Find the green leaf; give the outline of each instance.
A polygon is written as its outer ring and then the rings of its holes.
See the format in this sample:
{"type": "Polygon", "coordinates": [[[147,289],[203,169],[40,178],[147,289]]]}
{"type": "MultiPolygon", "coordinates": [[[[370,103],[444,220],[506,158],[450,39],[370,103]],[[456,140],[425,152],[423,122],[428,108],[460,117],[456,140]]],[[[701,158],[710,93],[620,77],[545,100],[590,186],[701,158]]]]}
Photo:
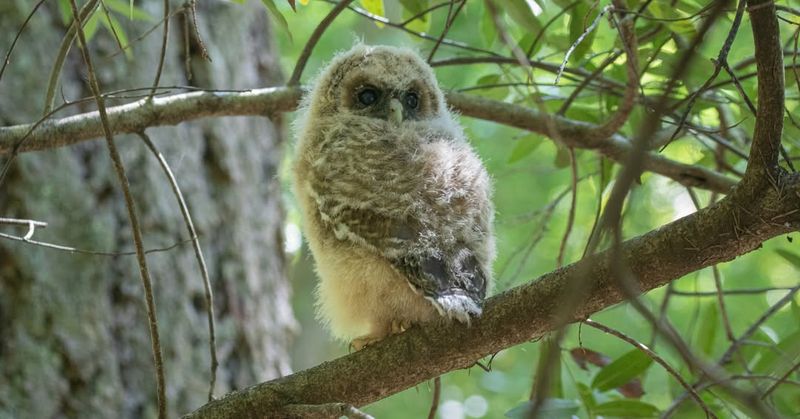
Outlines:
{"type": "Polygon", "coordinates": [[[596,405],[593,411],[596,415],[631,418],[632,417],[642,418],[649,417],[657,417],[660,411],[653,405],[637,400],[615,400],[596,405]]]}
{"type": "Polygon", "coordinates": [[[488,11],[484,11],[484,12],[479,23],[479,28],[484,45],[488,48],[491,48],[497,38],[496,27],[491,15],[488,11]]]}
{"type": "Polygon", "coordinates": [[[58,4],[59,14],[64,24],[67,24],[71,22],[72,18],[71,6],[70,5],[69,0],[59,0],[57,4],[58,4]]]}
{"type": "Polygon", "coordinates": [[[602,172],[600,190],[601,192],[605,190],[610,183],[612,179],[613,175],[614,164],[611,160],[601,156],[601,170],[602,172]]]}
{"type": "Polygon", "coordinates": [[[557,153],[555,158],[554,165],[558,168],[564,168],[570,166],[570,156],[569,152],[566,147],[559,145],[557,147],[557,153]]]}
{"type": "Polygon", "coordinates": [[[85,37],[87,41],[91,40],[96,33],[99,26],[100,21],[101,13],[98,13],[98,9],[95,9],[90,16],[84,25],[83,29],[85,37]]]}
{"type": "Polygon", "coordinates": [[[509,86],[493,86],[502,83],[501,75],[497,74],[489,74],[481,77],[476,83],[477,86],[487,86],[487,88],[478,90],[476,92],[485,97],[497,100],[503,100],[508,96],[509,90],[509,86]]]}
{"type": "Polygon", "coordinates": [[[508,161],[509,164],[519,161],[533,153],[542,142],[537,136],[531,134],[517,140],[515,145],[510,154],[508,161]]]}
{"type": "Polygon", "coordinates": [[[790,263],[795,267],[800,269],[800,256],[793,252],[788,251],[783,249],[776,249],[775,251],[782,257],[790,263]]]}
{"type": "Polygon", "coordinates": [[[753,371],[768,375],[772,375],[778,372],[783,372],[786,368],[790,368],[800,357],[800,329],[782,339],[777,345],[769,347],[762,348],[761,357],[753,368],[753,371]]]}
{"type": "Polygon", "coordinates": [[[605,367],[601,369],[595,377],[591,385],[592,387],[601,391],[607,391],[625,384],[634,378],[644,373],[651,364],[653,360],[638,349],[634,349],[623,355],[605,367]]]}
{"type": "Polygon", "coordinates": [[[714,344],[716,337],[717,331],[720,327],[719,320],[719,312],[717,302],[706,302],[702,312],[697,330],[697,335],[696,346],[700,348],[705,355],[711,355],[714,349],[714,344]]]}
{"type": "Polygon", "coordinates": [[[123,0],[103,0],[108,9],[115,12],[128,17],[131,20],[156,21],[148,12],[141,8],[133,6],[133,2],[128,3],[123,0]]]}
{"type": "MultiPolygon", "coordinates": [[[[403,7],[403,19],[406,20],[412,17],[420,15],[430,7],[430,0],[400,0],[400,2],[403,7]]],[[[406,27],[416,32],[428,32],[431,24],[430,14],[426,13],[408,23],[406,27]]]]}
{"type": "MultiPolygon", "coordinates": [[[[538,417],[553,419],[571,419],[574,414],[579,410],[579,405],[575,400],[561,399],[547,399],[539,410],[538,417]]],[[[526,401],[506,412],[504,416],[514,419],[527,419],[530,415],[533,405],[533,401],[526,401]]]]}
{"type": "Polygon", "coordinates": [[[577,382],[576,385],[577,393],[581,400],[584,407],[590,415],[590,416],[594,415],[594,409],[597,404],[594,394],[591,388],[586,384],[581,382],[577,382]]]}
{"type": "MultiPolygon", "coordinates": [[[[553,349],[553,342],[549,339],[545,339],[539,345],[539,356],[538,360],[537,371],[545,371],[550,367],[550,380],[548,392],[547,394],[552,396],[555,398],[562,398],[564,393],[563,388],[563,384],[561,375],[561,350],[558,348],[553,349]],[[549,361],[549,353],[551,350],[555,350],[555,358],[552,365],[545,364],[549,361]]],[[[538,381],[534,384],[538,387],[538,381]]]]}
{"type": "Polygon", "coordinates": [[[660,0],[652,3],[648,9],[655,18],[663,20],[665,25],[672,31],[679,35],[686,37],[688,39],[693,39],[698,32],[689,18],[689,14],[683,12],[676,8],[671,1],[660,0]]]}
{"type": "Polygon", "coordinates": [[[542,26],[534,14],[526,0],[508,0],[504,2],[497,2],[497,6],[505,6],[506,13],[520,26],[527,31],[537,33],[541,32],[542,26]]]}
{"type": "MultiPolygon", "coordinates": [[[[104,14],[105,19],[102,19],[101,22],[104,28],[106,28],[111,35],[116,37],[120,45],[123,47],[127,46],[129,44],[129,40],[121,24],[114,16],[110,14],[104,14]]],[[[124,49],[125,58],[132,59],[133,55],[131,48],[124,49]]]]}
{"type": "Polygon", "coordinates": [[[261,0],[264,5],[268,9],[269,13],[283,30],[288,34],[290,41],[292,41],[292,35],[287,22],[283,15],[275,5],[273,0],[261,0]]]}
{"type": "MultiPolygon", "coordinates": [[[[383,0],[359,0],[364,9],[373,14],[378,16],[385,17],[384,5],[383,0]]],[[[375,23],[377,26],[383,28],[384,24],[376,21],[375,23]]]]}

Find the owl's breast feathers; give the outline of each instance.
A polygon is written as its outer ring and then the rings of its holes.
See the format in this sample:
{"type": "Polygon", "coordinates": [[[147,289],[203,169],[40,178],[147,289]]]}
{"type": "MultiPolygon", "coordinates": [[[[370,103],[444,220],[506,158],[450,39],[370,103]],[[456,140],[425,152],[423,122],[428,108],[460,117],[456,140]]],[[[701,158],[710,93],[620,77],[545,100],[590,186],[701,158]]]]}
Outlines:
{"type": "Polygon", "coordinates": [[[320,224],[328,231],[331,240],[368,248],[388,260],[396,271],[405,276],[411,286],[433,304],[442,315],[468,322],[471,315],[479,315],[491,278],[490,263],[493,258],[494,246],[491,228],[493,213],[489,178],[479,159],[464,140],[439,132],[410,130],[397,132],[372,130],[366,132],[381,132],[386,135],[367,137],[352,131],[365,127],[339,125],[341,129],[329,131],[318,144],[320,157],[310,161],[308,185],[318,210],[320,224]]]}

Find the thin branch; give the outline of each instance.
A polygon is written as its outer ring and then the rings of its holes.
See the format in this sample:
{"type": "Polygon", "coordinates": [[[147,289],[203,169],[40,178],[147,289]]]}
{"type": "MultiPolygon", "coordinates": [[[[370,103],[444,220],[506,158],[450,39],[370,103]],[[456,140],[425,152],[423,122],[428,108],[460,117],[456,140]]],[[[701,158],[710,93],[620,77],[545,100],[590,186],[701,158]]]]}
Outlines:
{"type": "Polygon", "coordinates": [[[570,56],[581,42],[594,30],[602,18],[609,10],[613,10],[611,6],[605,6],[599,13],[589,27],[587,27],[570,47],[565,54],[561,64],[556,73],[556,77],[553,84],[557,85],[565,68],[570,56]]]}
{"type": "Polygon", "coordinates": [[[307,41],[299,57],[292,74],[287,83],[288,86],[294,86],[299,85],[300,79],[306,64],[315,46],[325,31],[340,13],[351,4],[353,0],[341,0],[325,17],[318,25],[307,41]]]}
{"type": "MultiPolygon", "coordinates": [[[[73,253],[97,256],[117,257],[126,256],[137,256],[137,251],[132,251],[116,252],[89,250],[46,242],[24,237],[17,236],[4,233],[0,233],[0,238],[16,241],[24,242],[30,244],[50,249],[75,254],[73,253]]],[[[186,239],[165,247],[146,249],[144,253],[147,254],[165,252],[169,251],[190,242],[192,239],[186,239]]]]}
{"type": "Polygon", "coordinates": [[[208,399],[209,401],[213,400],[213,395],[216,381],[217,369],[219,364],[217,354],[216,345],[215,320],[212,288],[206,263],[202,251],[192,217],[176,179],[169,165],[164,157],[158,150],[155,145],[145,133],[141,132],[139,136],[157,159],[169,182],[180,208],[180,210],[191,239],[194,251],[201,273],[205,297],[209,335],[209,353],[211,365],[210,370],[211,374],[209,386],[208,399]]]}
{"type": "Polygon", "coordinates": [[[7,66],[10,62],[10,58],[18,40],[23,32],[25,28],[38,9],[46,0],[39,0],[35,5],[32,10],[28,15],[18,30],[7,52],[3,61],[2,67],[0,67],[0,80],[1,80],[7,66]]]}
{"type": "Polygon", "coordinates": [[[164,28],[163,32],[162,41],[157,69],[150,94],[151,99],[155,94],[159,85],[162,72],[165,60],[168,43],[169,33],[169,27],[170,9],[169,0],[163,0],[163,24],[164,28]]]}
{"type": "MultiPolygon", "coordinates": [[[[721,293],[727,296],[749,296],[757,294],[761,294],[774,291],[786,291],[794,289],[796,287],[764,287],[760,288],[734,289],[722,290],[721,293]]],[[[684,291],[674,290],[673,293],[675,296],[694,297],[716,297],[719,293],[716,291],[684,291]]]]}
{"type": "Polygon", "coordinates": [[[439,404],[440,400],[441,386],[441,376],[437,376],[434,380],[433,387],[433,395],[430,409],[429,410],[428,419],[435,419],[436,413],[438,409],[439,404]]]}
{"type": "Polygon", "coordinates": [[[684,388],[698,404],[708,417],[716,418],[717,417],[694,389],[684,380],[682,376],[661,357],[643,344],[619,331],[587,318],[583,323],[596,329],[612,335],[628,343],[640,351],[644,353],[650,358],[656,362],[684,388]]]}
{"type": "Polygon", "coordinates": [[[144,290],[156,375],[156,381],[159,419],[167,419],[166,393],[163,360],[161,351],[156,314],[156,310],[149,270],[147,264],[139,222],[129,184],[121,158],[114,141],[101,91],[91,59],[77,7],[76,0],[70,0],[71,7],[83,58],[87,68],[89,83],[96,100],[109,153],[124,196],[133,234],[141,278],[144,290]]]}
{"type": "MultiPolygon", "coordinates": [[[[348,6],[347,8],[353,12],[375,22],[404,31],[409,34],[432,42],[436,42],[437,38],[426,34],[414,31],[406,27],[407,22],[401,23],[394,22],[384,17],[376,15],[357,7],[348,6]]],[[[500,56],[500,55],[492,51],[474,47],[458,42],[447,39],[443,39],[440,44],[473,52],[479,52],[494,56],[500,56]]],[[[326,2],[339,4],[331,0],[325,0],[326,2]]]]}
{"type": "Polygon", "coordinates": [[[660,151],[662,151],[676,138],[693,107],[698,97],[706,91],[715,80],[722,68],[728,67],[727,57],[737,34],[743,15],[747,0],[739,0],[736,14],[732,25],[729,31],[725,41],[717,57],[714,61],[715,67],[712,74],[701,87],[690,96],[689,102],[673,134],[670,138],[662,147],[660,151]]]}
{"type": "Polygon", "coordinates": [[[796,362],[794,366],[786,371],[781,377],[777,380],[762,394],[762,398],[766,398],[781,384],[785,384],[790,376],[797,371],[800,370],[800,362],[796,362]]]}
{"type": "MultiPolygon", "coordinates": [[[[732,359],[742,345],[762,326],[764,322],[775,314],[784,306],[793,300],[795,295],[800,289],[800,285],[790,289],[787,294],[775,303],[768,309],[737,339],[733,342],[722,356],[718,359],[717,364],[721,366],[728,364],[732,359]]],[[[667,418],[674,414],[686,398],[688,394],[684,393],[674,399],[672,403],[664,412],[662,417],[667,418]]],[[[708,383],[707,377],[703,377],[692,386],[696,388],[708,383]]],[[[710,380],[713,382],[718,382],[721,380],[710,380]]]]}
{"type": "Polygon", "coordinates": [[[86,19],[92,13],[100,0],[89,0],[81,9],[78,15],[78,18],[73,20],[59,47],[54,63],[49,76],[44,100],[43,115],[47,115],[52,110],[58,83],[65,59],[69,52],[74,41],[77,31],[77,26],[84,24],[86,19]]]}
{"type": "Polygon", "coordinates": [[[38,221],[34,220],[23,219],[7,218],[0,217],[0,224],[17,225],[26,226],[30,226],[32,225],[36,227],[46,228],[48,224],[47,222],[38,221]]]}
{"type": "MultiPolygon", "coordinates": [[[[636,36],[634,28],[634,15],[623,16],[622,19],[616,23],[622,45],[626,55],[626,67],[627,83],[624,95],[621,103],[614,114],[601,126],[595,131],[594,136],[601,138],[607,138],[619,131],[628,119],[636,101],[639,89],[638,58],[638,48],[636,36]]],[[[625,5],[619,0],[613,0],[614,8],[621,8],[625,5]]],[[[614,17],[612,13],[612,22],[614,17]]]]}
{"type": "Polygon", "coordinates": [[[426,62],[430,63],[432,61],[435,54],[451,27],[456,18],[460,12],[466,4],[466,0],[461,1],[455,11],[453,13],[453,0],[449,5],[448,13],[443,30],[433,47],[426,61],[426,62]]]}
{"type": "Polygon", "coordinates": [[[577,201],[578,177],[577,159],[573,148],[568,149],[570,159],[571,177],[571,199],[566,228],[560,244],[557,259],[557,267],[563,266],[564,257],[567,243],[574,225],[577,201]]]}

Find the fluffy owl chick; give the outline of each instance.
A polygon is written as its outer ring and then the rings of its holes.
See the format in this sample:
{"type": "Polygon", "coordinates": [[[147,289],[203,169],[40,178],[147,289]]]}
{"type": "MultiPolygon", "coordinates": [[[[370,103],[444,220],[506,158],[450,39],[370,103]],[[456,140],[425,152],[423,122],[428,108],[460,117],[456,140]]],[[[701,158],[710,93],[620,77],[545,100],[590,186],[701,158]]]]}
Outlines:
{"type": "Polygon", "coordinates": [[[443,316],[464,322],[481,313],[481,305],[492,279],[491,264],[494,258],[493,215],[490,180],[483,165],[469,145],[454,115],[449,111],[431,68],[411,50],[391,47],[358,45],[334,58],[322,72],[301,103],[297,130],[299,139],[294,166],[295,193],[303,213],[305,234],[315,259],[320,280],[317,290],[317,314],[339,340],[351,341],[356,350],[417,323],[430,321],[443,316]]]}

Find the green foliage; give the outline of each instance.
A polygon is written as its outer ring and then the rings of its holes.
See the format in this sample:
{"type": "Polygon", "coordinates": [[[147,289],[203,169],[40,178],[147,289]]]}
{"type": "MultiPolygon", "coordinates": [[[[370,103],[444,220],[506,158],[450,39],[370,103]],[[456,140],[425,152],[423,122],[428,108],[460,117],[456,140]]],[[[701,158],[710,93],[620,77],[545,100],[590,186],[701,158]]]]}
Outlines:
{"type": "Polygon", "coordinates": [[[652,359],[645,353],[637,349],[633,349],[620,357],[600,370],[592,382],[591,387],[601,391],[607,391],[621,386],[628,382],[632,379],[644,373],[652,363],[652,359]]]}
{"type": "MultiPolygon", "coordinates": [[[[518,105],[587,123],[604,124],[620,107],[627,78],[625,53],[603,68],[599,67],[622,47],[618,31],[605,15],[588,35],[584,33],[608,2],[494,1],[497,16],[492,17],[483,1],[468,1],[447,32],[432,61],[466,57],[511,58],[510,62],[434,67],[442,88],[518,105]],[[516,56],[497,31],[498,20],[516,47],[529,54],[538,65],[530,69],[515,63],[516,56]],[[554,85],[555,73],[569,48],[585,34],[570,57],[558,85],[554,85]],[[586,75],[598,70],[598,76],[584,86],[586,75]]],[[[495,266],[496,293],[520,285],[556,268],[556,261],[568,219],[571,179],[568,148],[540,135],[481,120],[462,118],[461,123],[494,178],[498,256],[495,266]]],[[[711,269],[695,272],[640,298],[657,316],[661,312],[689,346],[694,355],[713,365],[731,345],[722,322],[729,322],[736,338],[746,331],[797,282],[800,259],[796,242],[778,238],[734,261],[719,264],[723,290],[755,290],[724,296],[725,313],[719,305],[711,269]]],[[[671,405],[686,390],[652,358],[618,339],[589,328],[569,326],[561,350],[584,347],[606,356],[610,362],[582,367],[568,357],[560,355],[553,386],[542,417],[656,417],[671,405]]],[[[621,142],[636,138],[653,109],[645,105],[660,98],[687,46],[701,26],[705,1],[626,1],[631,10],[649,4],[636,20],[640,100],[619,132],[621,142]]],[[[713,90],[697,98],[686,120],[698,128],[682,132],[659,155],[664,158],[721,172],[735,179],[748,162],[730,149],[747,154],[755,123],[736,86],[723,69],[713,90]],[[726,140],[722,147],[709,134],[726,140]]],[[[443,375],[439,417],[526,417],[535,371],[541,361],[542,343],[528,343],[499,352],[487,372],[476,367],[443,375]]],[[[398,24],[419,15],[404,28],[427,36],[429,40],[387,25],[379,25],[347,9],[337,17],[316,46],[304,74],[304,83],[337,51],[347,49],[357,38],[367,43],[411,46],[427,57],[443,30],[451,8],[445,5],[421,16],[422,12],[439,4],[433,0],[402,0],[398,2],[358,1],[350,6],[398,24]]],[[[786,373],[789,381],[800,382],[800,372],[790,370],[800,359],[800,300],[795,299],[766,318],[723,368],[734,376],[762,375],[769,378],[733,380],[736,387],[766,389],[786,373]]],[[[645,171],[624,204],[623,238],[640,235],[696,210],[686,188],[662,176],[645,171]]],[[[605,205],[621,166],[593,150],[575,149],[578,174],[575,222],[565,248],[567,263],[580,259],[600,208],[605,205]]],[[[671,134],[695,90],[707,81],[734,14],[728,9],[706,35],[687,72],[669,95],[671,112],[658,121],[655,131],[671,134]]],[[[624,303],[591,317],[647,345],[692,385],[704,379],[634,310],[624,303]]],[[[284,72],[291,72],[306,39],[333,6],[325,2],[298,3],[296,13],[284,0],[274,2],[287,21],[278,35],[284,72]]],[[[432,390],[426,383],[364,408],[377,417],[426,417],[432,390]]],[[[748,13],[728,56],[743,91],[755,101],[757,90],[748,13]]],[[[784,145],[790,156],[800,156],[800,110],[794,74],[787,70],[787,109],[784,145]]],[[[699,386],[700,396],[719,417],[748,416],[748,408],[716,386],[699,386]]],[[[794,384],[779,385],[765,400],[782,415],[798,415],[800,391],[794,384]]],[[[317,328],[311,308],[313,277],[307,268],[295,309],[308,328],[317,328]]],[[[345,353],[345,347],[325,348],[315,357],[293,360],[298,370],[345,353]]],[[[702,411],[690,397],[679,406],[677,417],[703,417],[702,411]]],[[[720,197],[700,189],[691,190],[702,208],[720,197]]],[[[782,45],[789,45],[794,28],[782,22],[782,45]]],[[[731,224],[731,234],[746,234],[731,224]]],[[[308,257],[298,257],[299,264],[309,264],[308,257]]]]}

